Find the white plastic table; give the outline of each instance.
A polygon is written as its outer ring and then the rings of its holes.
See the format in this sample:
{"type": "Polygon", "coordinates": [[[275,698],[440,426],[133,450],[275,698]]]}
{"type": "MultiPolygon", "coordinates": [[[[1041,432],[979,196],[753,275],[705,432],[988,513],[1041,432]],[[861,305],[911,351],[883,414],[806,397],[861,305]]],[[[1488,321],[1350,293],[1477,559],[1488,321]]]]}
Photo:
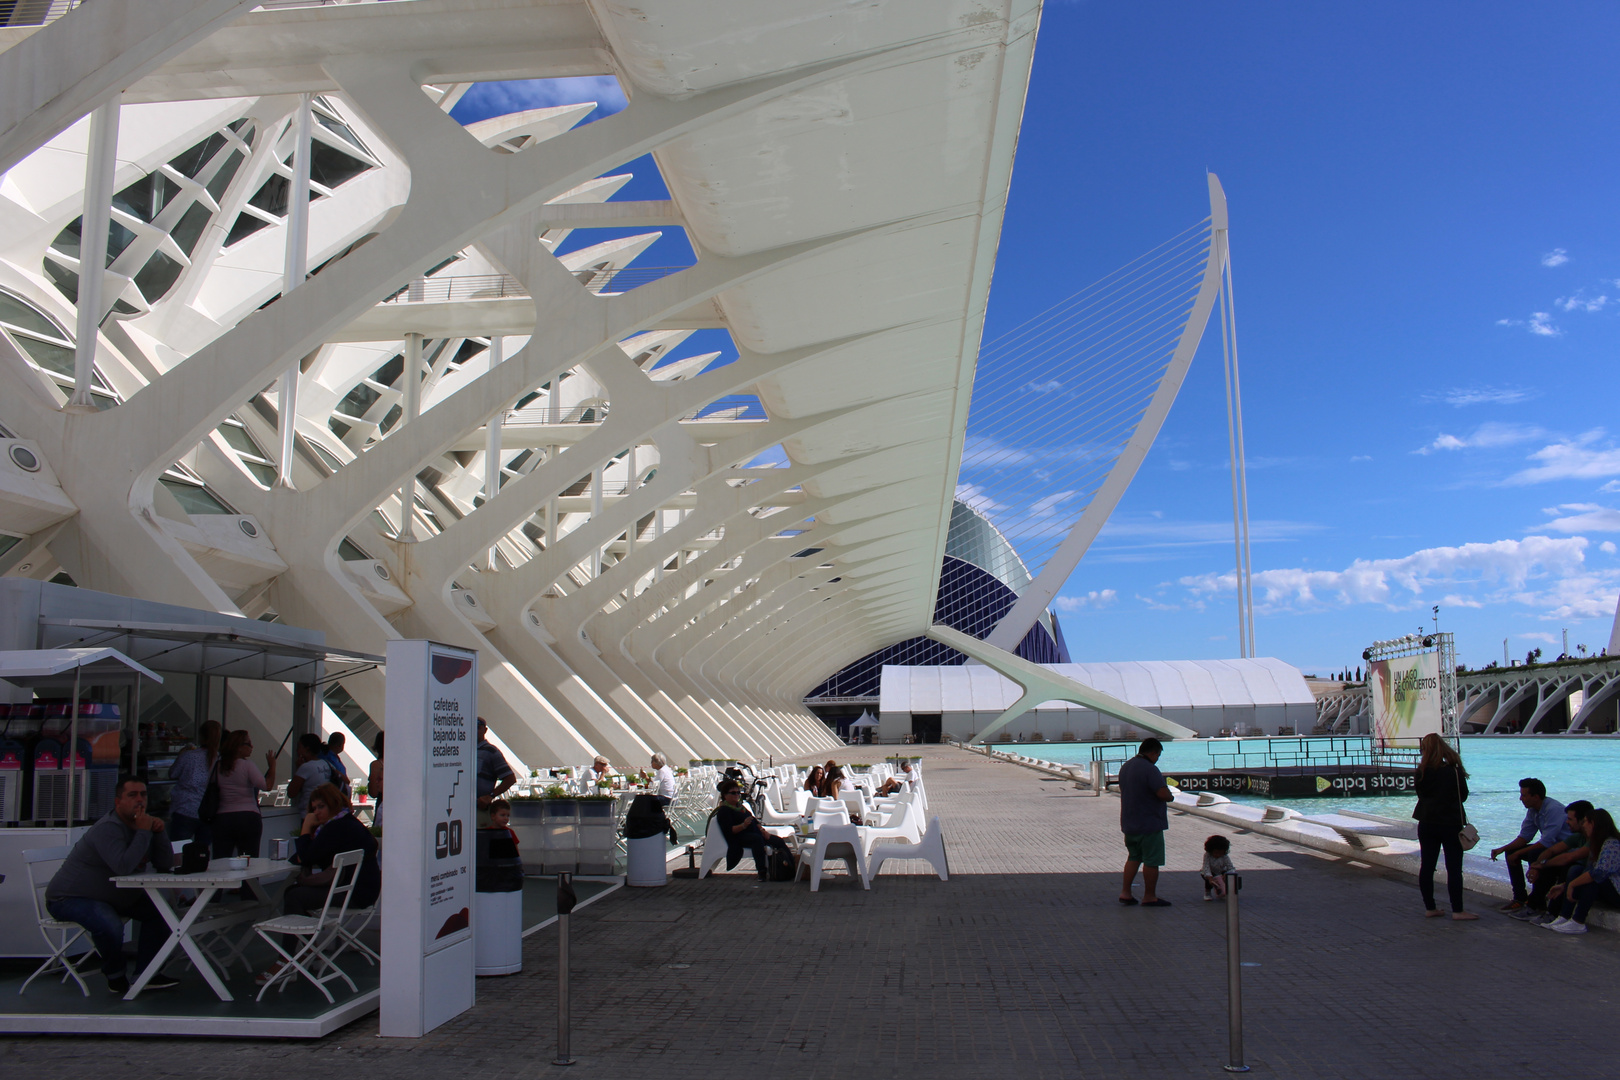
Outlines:
{"type": "Polygon", "coordinates": [[[144,890],[171,930],[169,938],[131,985],[124,1000],[133,1000],[160,970],[177,947],[182,948],[221,1001],[234,1000],[205,951],[198,943],[199,936],[243,922],[260,919],[264,912],[257,910],[239,910],[209,913],[209,903],[220,889],[236,889],[247,883],[262,907],[271,907],[271,900],[261,884],[261,880],[298,869],[290,862],[253,858],[246,869],[210,869],[203,872],[186,874],[151,872],[114,877],[110,879],[118,888],[138,888],[144,890]],[[195,889],[197,896],[182,916],[175,911],[165,895],[167,891],[195,889]]]}

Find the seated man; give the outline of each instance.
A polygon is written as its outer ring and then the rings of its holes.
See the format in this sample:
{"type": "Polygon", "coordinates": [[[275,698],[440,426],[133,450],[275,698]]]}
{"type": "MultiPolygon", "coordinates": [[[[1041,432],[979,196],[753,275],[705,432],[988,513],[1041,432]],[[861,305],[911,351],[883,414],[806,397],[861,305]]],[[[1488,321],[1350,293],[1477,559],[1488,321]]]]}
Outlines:
{"type": "Polygon", "coordinates": [[[728,780],[721,783],[721,802],[714,815],[727,842],[726,870],[732,870],[740,860],[745,849],[752,853],[760,881],[769,879],[767,846],[778,849],[791,858],[791,849],[785,840],[778,836],[765,833],[755,816],[741,804],[741,787],[734,781],[728,780]]]}
{"type": "MultiPolygon", "coordinates": [[[[123,919],[130,918],[139,922],[137,970],[144,970],[169,936],[169,928],[143,890],[117,888],[109,878],[141,872],[149,866],[162,872],[174,866],[174,855],[162,821],[147,814],[146,783],[125,777],[119,780],[112,812],[94,824],[78,841],[46,887],[46,907],[53,918],[84,926],[95,944],[110,993],[121,996],[129,991],[123,947],[123,919]]],[[[147,989],[167,989],[178,985],[178,981],[158,973],[147,984],[147,989]]]]}
{"type": "Polygon", "coordinates": [[[1544,923],[1553,921],[1557,916],[1548,910],[1547,897],[1549,890],[1563,882],[1572,873],[1579,873],[1577,866],[1586,860],[1588,851],[1583,823],[1591,814],[1593,807],[1588,800],[1578,800],[1566,806],[1566,826],[1570,831],[1567,837],[1544,850],[1526,869],[1526,875],[1532,886],[1525,907],[1509,913],[1513,918],[1544,923]]]}
{"type": "Polygon", "coordinates": [[[884,797],[903,790],[915,792],[918,786],[919,774],[910,761],[906,760],[901,763],[901,775],[890,778],[876,794],[876,797],[884,797]]]}
{"type": "Polygon", "coordinates": [[[1506,844],[1492,850],[1490,856],[1493,861],[1503,854],[1507,855],[1507,865],[1513,896],[1513,900],[1499,909],[1510,914],[1526,907],[1528,898],[1523,864],[1534,860],[1546,850],[1567,837],[1566,815],[1564,805],[1547,797],[1544,782],[1529,776],[1519,782],[1520,801],[1527,811],[1518,836],[1506,844]]]}

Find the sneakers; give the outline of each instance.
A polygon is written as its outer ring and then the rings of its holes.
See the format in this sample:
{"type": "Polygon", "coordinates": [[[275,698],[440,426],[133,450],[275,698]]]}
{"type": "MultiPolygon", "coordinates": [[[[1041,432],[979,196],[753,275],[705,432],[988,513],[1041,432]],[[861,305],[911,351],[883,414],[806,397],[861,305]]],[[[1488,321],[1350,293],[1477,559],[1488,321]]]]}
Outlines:
{"type": "Polygon", "coordinates": [[[1501,906],[1498,910],[1504,913],[1514,913],[1526,907],[1525,902],[1515,899],[1501,906]]]}
{"type": "Polygon", "coordinates": [[[1528,907],[1521,907],[1508,913],[1509,917],[1522,921],[1540,920],[1542,913],[1528,907]]]}
{"type": "Polygon", "coordinates": [[[1571,920],[1563,920],[1561,925],[1553,925],[1548,927],[1559,933],[1573,935],[1586,933],[1588,928],[1585,924],[1571,920]]]}
{"type": "Polygon", "coordinates": [[[1539,924],[1544,928],[1555,931],[1559,930],[1562,925],[1573,920],[1560,916],[1539,924]]]}
{"type": "Polygon", "coordinates": [[[1552,912],[1547,912],[1539,915],[1539,917],[1530,921],[1535,925],[1546,926],[1559,920],[1562,917],[1552,912]]]}
{"type": "Polygon", "coordinates": [[[164,975],[160,972],[152,977],[143,989],[148,991],[174,989],[180,985],[180,980],[164,975]]]}
{"type": "Polygon", "coordinates": [[[109,994],[117,997],[121,997],[128,993],[130,986],[128,979],[122,975],[107,977],[107,986],[109,994]]]}
{"type": "Polygon", "coordinates": [[[1211,902],[1215,899],[1212,893],[1205,893],[1202,899],[1206,902],[1211,902]]]}

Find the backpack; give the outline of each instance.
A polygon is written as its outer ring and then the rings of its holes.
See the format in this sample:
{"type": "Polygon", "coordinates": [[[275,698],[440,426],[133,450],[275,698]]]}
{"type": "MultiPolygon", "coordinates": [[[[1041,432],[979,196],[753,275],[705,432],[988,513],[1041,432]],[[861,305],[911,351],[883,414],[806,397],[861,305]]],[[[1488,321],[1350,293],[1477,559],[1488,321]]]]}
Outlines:
{"type": "Polygon", "coordinates": [[[768,858],[768,880],[775,882],[791,882],[797,877],[797,861],[791,853],[772,846],[768,858]]]}

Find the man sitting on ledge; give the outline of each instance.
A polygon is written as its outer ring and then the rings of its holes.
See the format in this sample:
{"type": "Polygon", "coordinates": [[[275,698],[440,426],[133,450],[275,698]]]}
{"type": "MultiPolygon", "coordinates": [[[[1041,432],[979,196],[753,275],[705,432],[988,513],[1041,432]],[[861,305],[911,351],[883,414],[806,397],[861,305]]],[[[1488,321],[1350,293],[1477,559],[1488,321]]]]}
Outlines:
{"type": "Polygon", "coordinates": [[[1588,800],[1577,800],[1566,806],[1566,825],[1569,835],[1544,850],[1526,867],[1526,875],[1532,886],[1524,907],[1510,913],[1511,918],[1548,924],[1558,917],[1548,909],[1547,897],[1549,892],[1572,874],[1578,874],[1580,865],[1586,861],[1588,852],[1583,822],[1590,816],[1594,808],[1588,800]]]}
{"type": "Polygon", "coordinates": [[[1510,913],[1526,908],[1528,900],[1524,866],[1569,835],[1564,804],[1547,797],[1545,784],[1537,778],[1527,777],[1519,781],[1520,801],[1527,811],[1518,836],[1506,844],[1491,850],[1490,856],[1493,861],[1503,854],[1507,854],[1507,865],[1513,896],[1512,900],[1499,910],[1510,913]]]}
{"type": "MultiPolygon", "coordinates": [[[[78,841],[46,887],[46,907],[53,918],[85,927],[95,944],[110,993],[121,997],[129,991],[123,950],[124,918],[139,921],[137,970],[144,970],[169,936],[168,926],[143,890],[118,888],[109,879],[140,872],[150,864],[154,870],[167,871],[174,865],[173,851],[162,821],[147,814],[147,790],[144,782],[125,777],[117,784],[113,811],[94,824],[78,841]]],[[[146,989],[167,989],[177,986],[179,981],[157,973],[146,985],[146,989]]]]}

